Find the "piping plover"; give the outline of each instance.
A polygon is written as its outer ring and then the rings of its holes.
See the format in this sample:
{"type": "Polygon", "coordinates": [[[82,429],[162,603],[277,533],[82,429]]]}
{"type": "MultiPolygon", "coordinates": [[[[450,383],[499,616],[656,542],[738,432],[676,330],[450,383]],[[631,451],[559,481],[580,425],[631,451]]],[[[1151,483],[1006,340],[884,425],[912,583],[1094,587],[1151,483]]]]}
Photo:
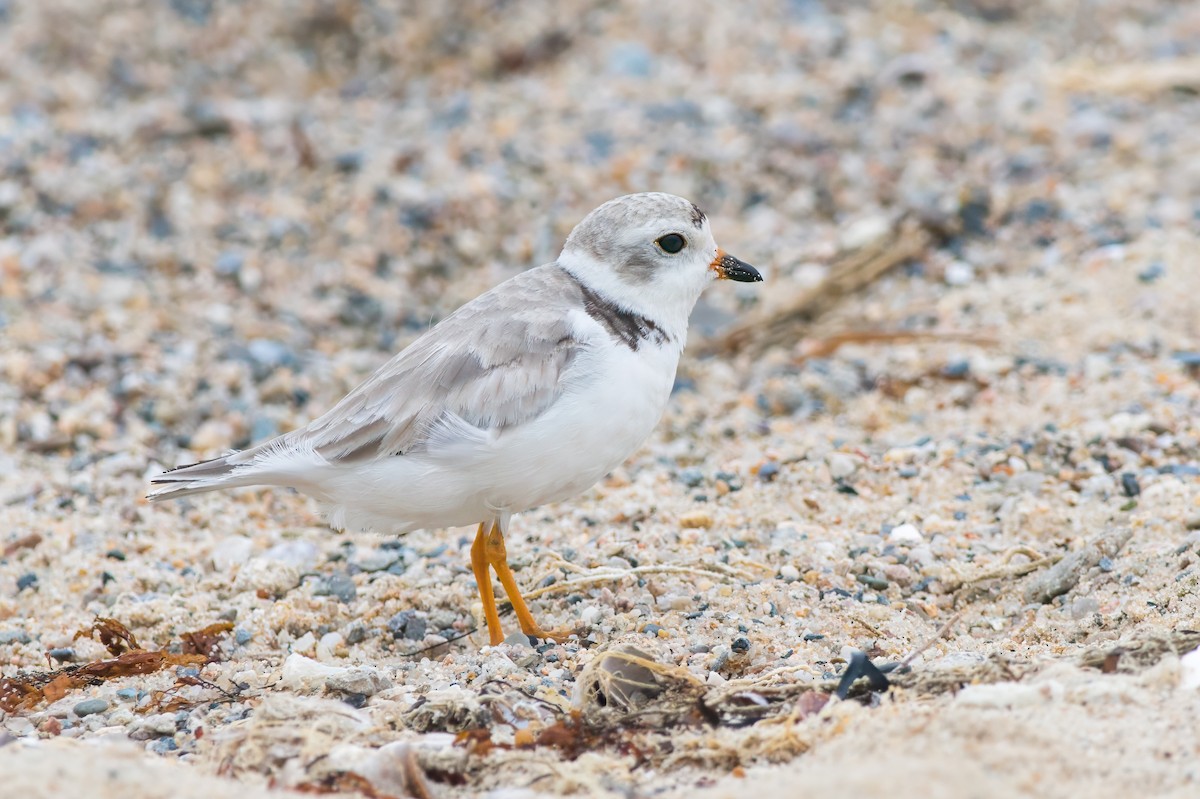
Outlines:
{"type": "Polygon", "coordinates": [[[292,487],[321,501],[332,527],[400,533],[422,528],[479,525],[470,556],[492,645],[504,640],[489,571],[494,569],[526,635],[562,640],[564,632],[544,630],[535,622],[508,567],[504,536],[513,513],[580,494],[628,457],[648,436],[665,410],[686,338],[689,314],[703,289],[714,280],[762,281],[759,271],[717,248],[704,214],[691,202],[667,193],[642,193],[617,198],[593,210],[573,229],[556,261],[515,276],[458,309],[377,370],[324,415],[304,427],[244,450],[155,476],[152,501],[253,484],[292,487]]]}

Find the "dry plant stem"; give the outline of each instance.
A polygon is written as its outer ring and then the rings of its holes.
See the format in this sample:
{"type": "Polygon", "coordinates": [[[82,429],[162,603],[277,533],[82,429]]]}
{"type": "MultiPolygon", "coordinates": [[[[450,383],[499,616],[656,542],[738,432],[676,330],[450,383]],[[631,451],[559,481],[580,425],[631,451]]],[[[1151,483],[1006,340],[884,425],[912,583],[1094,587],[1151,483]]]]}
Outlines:
{"type": "Polygon", "coordinates": [[[704,354],[744,352],[760,353],[770,346],[793,343],[803,336],[805,329],[816,319],[894,267],[921,254],[934,242],[934,235],[915,217],[907,216],[900,219],[885,233],[865,245],[839,254],[835,259],[825,280],[790,306],[760,318],[738,325],[716,340],[703,346],[701,350],[704,354]]]}
{"type": "Polygon", "coordinates": [[[892,344],[916,341],[951,341],[982,346],[996,346],[998,342],[995,338],[955,331],[867,331],[850,331],[804,342],[797,360],[803,361],[815,358],[825,358],[832,355],[843,346],[849,344],[892,344]]]}
{"type": "Polygon", "coordinates": [[[706,568],[668,565],[640,566],[627,569],[604,569],[595,571],[584,576],[538,588],[525,594],[525,599],[533,599],[547,594],[598,583],[609,582],[649,574],[676,574],[711,577],[716,576],[725,579],[751,579],[750,575],[722,565],[714,564],[706,568]]]}
{"type": "Polygon", "coordinates": [[[1045,603],[1072,590],[1090,569],[1096,566],[1105,558],[1114,558],[1132,537],[1132,530],[1127,527],[1115,527],[1107,530],[1096,536],[1080,549],[1066,555],[1050,570],[1036,578],[1026,587],[1024,595],[1026,601],[1045,603]]]}
{"type": "Polygon", "coordinates": [[[916,658],[930,647],[937,641],[946,636],[952,628],[960,619],[964,611],[961,610],[957,612],[940,627],[936,634],[928,639],[899,662],[899,667],[902,668],[909,666],[916,658]]]}
{"type": "Polygon", "coordinates": [[[1006,552],[1003,559],[1005,565],[983,569],[975,574],[964,577],[957,577],[957,580],[948,581],[946,586],[949,591],[956,591],[963,587],[988,580],[1019,577],[1052,565],[1058,562],[1064,556],[1057,554],[1043,557],[1037,551],[1027,547],[1016,547],[1006,552]],[[1030,562],[1021,564],[1009,565],[1012,558],[1021,555],[1031,558],[1030,562]]]}

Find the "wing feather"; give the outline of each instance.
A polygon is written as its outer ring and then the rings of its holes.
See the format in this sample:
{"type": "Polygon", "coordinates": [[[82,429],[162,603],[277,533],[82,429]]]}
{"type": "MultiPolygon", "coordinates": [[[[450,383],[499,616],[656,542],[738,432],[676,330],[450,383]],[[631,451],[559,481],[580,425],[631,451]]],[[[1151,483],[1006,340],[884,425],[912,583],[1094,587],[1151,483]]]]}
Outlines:
{"type": "Polygon", "coordinates": [[[303,428],[239,454],[246,461],[272,446],[310,447],[328,462],[344,462],[420,452],[525,423],[545,412],[565,390],[564,377],[577,355],[587,346],[573,331],[570,311],[583,305],[578,283],[554,264],[520,274],[457,310],[370,376],[328,412],[303,428]]]}

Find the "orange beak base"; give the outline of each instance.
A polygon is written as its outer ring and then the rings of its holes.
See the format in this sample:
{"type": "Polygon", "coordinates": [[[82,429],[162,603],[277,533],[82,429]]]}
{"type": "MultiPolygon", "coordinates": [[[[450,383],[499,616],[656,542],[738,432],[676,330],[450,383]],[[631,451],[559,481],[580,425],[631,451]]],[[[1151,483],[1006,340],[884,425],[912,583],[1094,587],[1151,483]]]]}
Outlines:
{"type": "Polygon", "coordinates": [[[719,279],[726,279],[741,282],[762,282],[763,278],[760,272],[750,265],[718,248],[716,256],[710,264],[710,269],[716,272],[719,279]]]}

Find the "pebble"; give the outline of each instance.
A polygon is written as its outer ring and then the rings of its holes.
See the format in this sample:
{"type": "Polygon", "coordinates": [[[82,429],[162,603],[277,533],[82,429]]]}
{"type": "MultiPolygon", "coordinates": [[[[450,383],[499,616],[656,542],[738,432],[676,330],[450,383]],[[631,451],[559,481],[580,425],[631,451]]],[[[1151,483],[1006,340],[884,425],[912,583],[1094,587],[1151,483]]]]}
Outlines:
{"type": "Polygon", "coordinates": [[[882,591],[888,589],[889,583],[887,580],[866,574],[859,574],[854,576],[858,582],[863,584],[876,591],[882,591]]]}
{"type": "Polygon", "coordinates": [[[300,584],[301,574],[300,569],[293,565],[260,557],[255,557],[246,562],[238,573],[233,585],[239,590],[250,590],[278,597],[283,595],[300,584]]]}
{"type": "Polygon", "coordinates": [[[215,571],[223,573],[231,571],[233,567],[242,565],[250,558],[254,550],[254,544],[252,540],[243,536],[234,536],[220,540],[209,555],[215,571]]]}
{"type": "Polygon", "coordinates": [[[24,737],[32,734],[37,730],[32,721],[22,716],[11,716],[3,720],[3,726],[13,737],[24,737]]]}
{"type": "Polygon", "coordinates": [[[779,568],[779,577],[789,583],[798,581],[801,576],[799,569],[795,566],[791,564],[785,564],[779,568]]]}
{"type": "Polygon", "coordinates": [[[1166,270],[1164,266],[1161,262],[1154,262],[1138,273],[1137,277],[1140,282],[1147,283],[1152,283],[1161,278],[1166,274],[1166,270]]]}
{"type": "Polygon", "coordinates": [[[109,709],[109,703],[105,700],[96,698],[82,701],[74,705],[73,710],[76,716],[83,717],[103,713],[109,709]]]}
{"type": "Polygon", "coordinates": [[[133,733],[137,735],[136,739],[145,740],[152,737],[173,736],[177,730],[176,717],[171,713],[161,713],[144,717],[135,722],[133,726],[133,733]]]}
{"type": "Polygon", "coordinates": [[[344,634],[345,641],[349,645],[354,645],[362,642],[366,640],[368,636],[368,630],[365,624],[360,621],[356,621],[348,625],[344,634]]]}
{"type": "Polygon", "coordinates": [[[704,474],[699,468],[690,467],[679,472],[678,478],[683,484],[689,488],[694,488],[700,486],[704,481],[704,474]]]}
{"type": "Polygon", "coordinates": [[[315,543],[306,539],[296,539],[277,544],[271,547],[260,556],[264,560],[271,561],[293,567],[302,572],[312,570],[318,563],[321,554],[315,543]]]}
{"type": "Polygon", "coordinates": [[[324,664],[294,651],[285,658],[279,682],[283,687],[298,690],[311,691],[324,686],[327,679],[345,674],[349,669],[324,664]]]}
{"type": "Polygon", "coordinates": [[[685,513],[680,516],[678,521],[680,526],[685,529],[707,529],[713,526],[714,522],[713,518],[709,512],[702,510],[694,510],[685,513]]]}
{"type": "Polygon", "coordinates": [[[532,649],[530,638],[518,629],[510,632],[502,642],[503,644],[511,647],[515,647],[519,649],[532,649]]]}
{"type": "Polygon", "coordinates": [[[607,58],[608,70],[611,74],[618,76],[641,78],[648,77],[654,69],[655,59],[651,51],[639,42],[624,41],[615,43],[610,47],[607,58]]]}
{"type": "Polygon", "coordinates": [[[914,525],[910,523],[905,523],[893,527],[887,535],[887,539],[890,543],[907,545],[920,543],[924,541],[924,537],[920,530],[914,525]]]}
{"type": "Polygon", "coordinates": [[[214,263],[214,271],[219,275],[223,277],[234,277],[241,271],[246,257],[242,253],[235,251],[227,251],[220,254],[214,263]]]}
{"type": "Polygon", "coordinates": [[[25,644],[30,643],[32,639],[24,630],[11,630],[0,632],[0,644],[13,644],[11,643],[25,644]]]}
{"type": "Polygon", "coordinates": [[[326,676],[324,683],[329,690],[345,694],[355,694],[369,697],[393,687],[393,682],[373,668],[363,667],[337,669],[326,676]]]}
{"type": "Polygon", "coordinates": [[[293,366],[297,363],[297,359],[293,352],[284,343],[275,340],[259,338],[251,340],[246,346],[246,352],[255,368],[255,378],[261,381],[281,366],[293,366]]]}
{"type": "Polygon", "coordinates": [[[340,601],[347,604],[355,600],[357,596],[357,588],[352,578],[347,573],[336,573],[321,579],[313,591],[315,596],[334,596],[340,601]]]}
{"type": "Polygon", "coordinates": [[[947,265],[945,270],[944,279],[947,284],[953,286],[966,286],[975,281],[975,271],[974,267],[967,263],[962,261],[954,261],[947,265]]]}
{"type": "Polygon", "coordinates": [[[427,631],[427,623],[425,618],[414,610],[405,610],[394,615],[387,621],[387,628],[397,640],[401,638],[420,642],[425,636],[427,631]]]}
{"type": "Polygon", "coordinates": [[[955,701],[962,705],[979,708],[1004,708],[1011,709],[1045,704],[1061,696],[1063,692],[1061,684],[1050,682],[1038,684],[1030,684],[1011,682],[967,685],[955,695],[955,701]]]}
{"type": "Polygon", "coordinates": [[[20,592],[28,588],[35,587],[38,582],[38,576],[32,572],[21,575],[16,582],[17,591],[20,592]]]}
{"type": "Polygon", "coordinates": [[[777,477],[780,472],[780,468],[777,463],[769,461],[761,466],[758,471],[757,476],[761,482],[771,482],[777,477]]]}
{"type": "Polygon", "coordinates": [[[948,363],[942,368],[942,376],[948,379],[953,379],[957,380],[964,379],[970,374],[971,366],[969,361],[963,360],[959,360],[948,363]]]}
{"type": "Polygon", "coordinates": [[[384,571],[401,559],[401,553],[394,549],[379,548],[367,550],[356,554],[353,563],[362,571],[370,573],[384,571]]]}
{"type": "Polygon", "coordinates": [[[856,456],[842,452],[831,452],[826,457],[826,461],[831,477],[836,481],[846,480],[855,474],[860,467],[861,459],[856,456]]]}

